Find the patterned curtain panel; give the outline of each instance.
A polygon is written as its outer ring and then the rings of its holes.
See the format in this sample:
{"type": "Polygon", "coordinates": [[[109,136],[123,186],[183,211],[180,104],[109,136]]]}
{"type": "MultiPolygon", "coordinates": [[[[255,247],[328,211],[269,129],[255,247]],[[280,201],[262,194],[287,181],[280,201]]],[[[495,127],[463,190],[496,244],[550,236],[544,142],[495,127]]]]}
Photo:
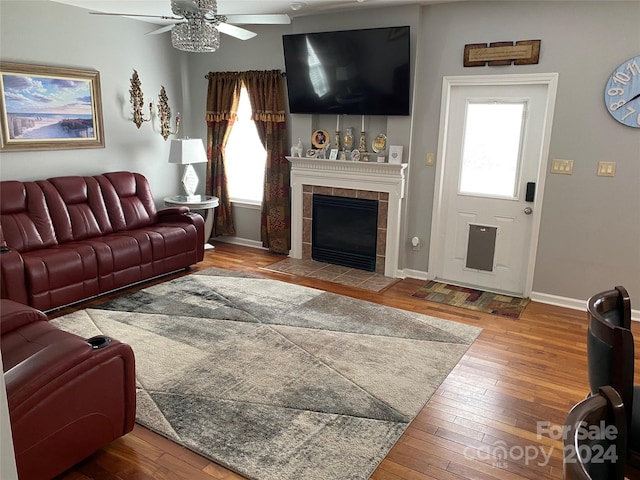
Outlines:
{"type": "Polygon", "coordinates": [[[290,191],[290,168],[286,156],[288,151],[287,140],[284,83],[280,70],[270,71],[248,71],[240,74],[248,93],[252,107],[253,117],[260,138],[267,152],[261,219],[261,239],[265,247],[276,253],[289,253],[291,244],[290,191]]]}
{"type": "Polygon", "coordinates": [[[235,234],[230,200],[228,190],[224,159],[224,149],[233,125],[237,117],[237,109],[240,97],[241,83],[238,73],[230,72],[209,72],[208,77],[208,87],[206,113],[207,131],[207,151],[208,159],[206,185],[207,194],[219,197],[220,204],[214,211],[214,222],[212,236],[229,235],[235,234]]]}

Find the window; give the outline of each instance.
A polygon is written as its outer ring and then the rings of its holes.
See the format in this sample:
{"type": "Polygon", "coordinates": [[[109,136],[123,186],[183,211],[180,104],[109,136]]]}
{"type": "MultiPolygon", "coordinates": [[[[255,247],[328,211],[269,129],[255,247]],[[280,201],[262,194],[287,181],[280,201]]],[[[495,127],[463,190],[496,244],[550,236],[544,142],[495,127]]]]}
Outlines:
{"type": "Polygon", "coordinates": [[[514,198],[517,193],[518,178],[524,122],[525,102],[504,103],[492,102],[478,102],[467,105],[459,192],[464,194],[496,196],[514,198]]]}
{"type": "Polygon", "coordinates": [[[257,204],[261,203],[263,198],[264,174],[267,154],[260,140],[255,124],[251,119],[252,111],[248,93],[243,85],[240,97],[237,120],[232,128],[225,151],[225,164],[230,198],[232,202],[257,204]]]}

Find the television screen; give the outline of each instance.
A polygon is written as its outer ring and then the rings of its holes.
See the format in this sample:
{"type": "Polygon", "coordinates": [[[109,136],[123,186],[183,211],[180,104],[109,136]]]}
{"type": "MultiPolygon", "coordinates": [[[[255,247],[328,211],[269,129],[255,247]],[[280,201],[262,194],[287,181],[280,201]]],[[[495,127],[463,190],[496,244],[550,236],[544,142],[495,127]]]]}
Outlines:
{"type": "Polygon", "coordinates": [[[389,115],[409,115],[410,105],[410,26],[393,27],[303,34],[283,35],[283,40],[289,107],[291,113],[324,114],[389,115]]]}

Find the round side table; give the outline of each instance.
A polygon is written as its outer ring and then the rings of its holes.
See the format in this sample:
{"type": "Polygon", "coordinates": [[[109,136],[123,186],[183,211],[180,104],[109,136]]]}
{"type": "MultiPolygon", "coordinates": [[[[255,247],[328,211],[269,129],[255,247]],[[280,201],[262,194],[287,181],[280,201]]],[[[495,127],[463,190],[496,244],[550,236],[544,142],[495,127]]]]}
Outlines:
{"type": "Polygon", "coordinates": [[[166,197],[163,199],[166,206],[187,206],[192,210],[204,210],[205,214],[204,218],[205,222],[204,230],[205,240],[205,248],[214,248],[208,242],[212,231],[214,214],[214,210],[219,204],[219,198],[215,196],[201,195],[188,196],[182,195],[178,195],[166,197]]]}

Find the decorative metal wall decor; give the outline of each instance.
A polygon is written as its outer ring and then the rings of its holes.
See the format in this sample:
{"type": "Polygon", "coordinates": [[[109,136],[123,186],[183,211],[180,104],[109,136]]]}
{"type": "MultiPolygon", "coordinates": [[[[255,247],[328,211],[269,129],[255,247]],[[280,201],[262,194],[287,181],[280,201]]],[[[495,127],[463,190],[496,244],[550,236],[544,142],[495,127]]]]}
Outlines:
{"type": "Polygon", "coordinates": [[[141,83],[137,72],[134,68],[133,74],[130,81],[131,85],[129,92],[130,92],[130,102],[133,108],[133,122],[139,129],[143,122],[147,122],[152,119],[153,109],[153,100],[149,104],[149,118],[145,119],[143,114],[144,102],[144,96],[141,87],[141,83]]]}
{"type": "Polygon", "coordinates": [[[179,112],[176,116],[176,124],[175,131],[171,131],[170,122],[171,124],[171,110],[168,104],[168,100],[164,86],[162,86],[158,100],[158,113],[160,120],[161,135],[166,141],[169,135],[177,134],[179,130],[180,119],[179,112]]]}

